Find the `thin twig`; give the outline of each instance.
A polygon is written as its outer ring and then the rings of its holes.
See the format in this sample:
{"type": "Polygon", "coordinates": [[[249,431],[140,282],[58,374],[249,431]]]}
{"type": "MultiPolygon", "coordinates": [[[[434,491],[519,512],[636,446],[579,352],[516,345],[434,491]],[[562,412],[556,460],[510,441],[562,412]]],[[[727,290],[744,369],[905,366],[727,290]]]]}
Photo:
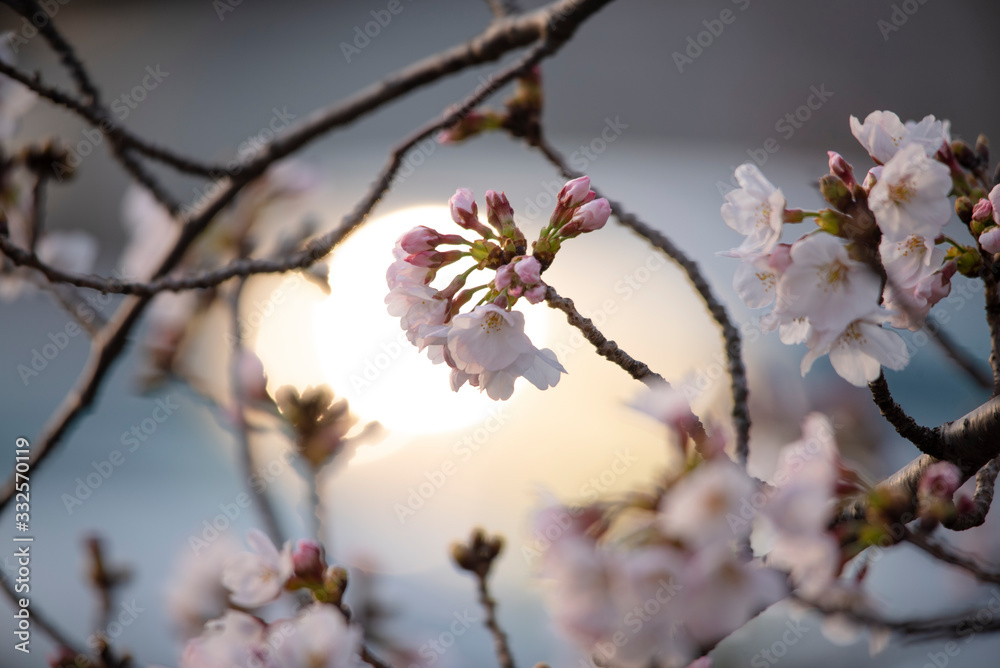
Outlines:
{"type": "Polygon", "coordinates": [[[553,286],[548,286],[546,294],[546,301],[549,307],[566,313],[567,321],[582,332],[584,336],[595,348],[598,354],[619,366],[635,379],[641,381],[649,387],[654,387],[667,382],[661,375],[653,371],[644,363],[635,359],[623,350],[613,341],[607,339],[593,323],[590,319],[583,317],[576,309],[572,299],[561,297],[553,286]]]}
{"type": "Polygon", "coordinates": [[[924,326],[929,335],[958,367],[963,370],[974,383],[983,389],[992,390],[993,386],[992,378],[981,366],[981,361],[974,358],[966,351],[940,326],[934,326],[928,321],[924,326]]]}
{"type": "MultiPolygon", "coordinates": [[[[619,223],[631,230],[666,255],[682,269],[708,309],[712,317],[722,330],[730,377],[733,403],[732,415],[736,434],[736,452],[738,460],[745,468],[749,453],[749,434],[751,425],[748,404],[749,393],[739,331],[733,324],[724,306],[716,297],[697,264],[661,232],[649,226],[627,211],[618,202],[608,199],[612,211],[619,223]]],[[[561,154],[543,138],[538,143],[537,147],[565,178],[577,178],[582,175],[569,168],[561,154]]]]}
{"type": "MultiPolygon", "coordinates": [[[[242,386],[240,368],[243,349],[239,303],[247,278],[237,282],[231,297],[232,335],[233,344],[230,363],[231,393],[235,413],[234,417],[238,445],[239,461],[243,479],[250,481],[254,476],[256,470],[253,455],[249,430],[245,412],[244,390],[242,386]]],[[[266,488],[251,485],[251,493],[257,496],[259,513],[269,535],[275,544],[282,545],[285,539],[266,488]]]]}
{"type": "Polygon", "coordinates": [[[903,526],[903,540],[911,544],[940,561],[957,567],[967,572],[978,581],[993,584],[1000,584],[1000,573],[990,571],[978,563],[973,557],[948,548],[932,540],[925,534],[912,531],[903,526]]]}
{"type": "Polygon", "coordinates": [[[484,623],[493,638],[496,657],[501,668],[515,668],[515,663],[509,645],[507,635],[498,623],[496,613],[497,603],[490,593],[488,586],[488,574],[477,575],[477,588],[479,596],[479,601],[486,615],[484,623]]]}

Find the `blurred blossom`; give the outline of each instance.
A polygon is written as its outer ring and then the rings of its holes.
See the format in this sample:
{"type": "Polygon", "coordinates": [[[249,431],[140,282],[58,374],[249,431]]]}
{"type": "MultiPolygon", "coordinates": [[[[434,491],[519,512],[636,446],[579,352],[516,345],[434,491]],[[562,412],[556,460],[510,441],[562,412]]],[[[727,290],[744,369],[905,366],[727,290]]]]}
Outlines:
{"type": "Polygon", "coordinates": [[[230,558],[223,571],[222,583],[231,593],[231,600],[237,605],[250,608],[258,607],[277,599],[293,571],[291,545],[287,543],[280,552],[264,533],[256,529],[251,529],[247,535],[247,542],[253,551],[239,553],[230,558]]]}

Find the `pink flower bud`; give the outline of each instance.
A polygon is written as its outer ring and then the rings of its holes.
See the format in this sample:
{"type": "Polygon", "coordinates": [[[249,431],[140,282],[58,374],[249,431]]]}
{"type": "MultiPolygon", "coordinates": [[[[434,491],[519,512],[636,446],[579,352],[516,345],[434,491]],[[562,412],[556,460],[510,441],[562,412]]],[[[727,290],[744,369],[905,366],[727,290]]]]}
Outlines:
{"type": "Polygon", "coordinates": [[[514,224],[514,212],[508,200],[503,192],[497,193],[491,190],[486,191],[487,213],[487,220],[497,231],[504,235],[506,231],[510,231],[514,224]]]}
{"type": "Polygon", "coordinates": [[[441,252],[433,250],[429,250],[406,256],[406,262],[414,266],[432,269],[437,269],[441,267],[457,261],[468,254],[463,251],[455,250],[441,252]]]}
{"type": "Polygon", "coordinates": [[[322,548],[315,540],[298,540],[292,555],[294,573],[296,577],[312,582],[321,581],[326,567],[322,548]]]}
{"type": "Polygon", "coordinates": [[[524,285],[535,285],[541,281],[540,277],[541,265],[537,258],[531,256],[524,257],[514,265],[514,270],[524,285]]]}
{"type": "Polygon", "coordinates": [[[1000,252],[1000,228],[994,225],[989,228],[979,236],[979,242],[983,249],[990,254],[1000,252]]]}
{"type": "Polygon", "coordinates": [[[989,193],[988,198],[992,206],[993,216],[994,222],[1000,225],[1000,185],[996,185],[989,193]]]}
{"type": "Polygon", "coordinates": [[[524,290],[524,286],[521,284],[516,284],[509,286],[507,292],[508,296],[514,299],[519,298],[523,294],[524,290]]]}
{"type": "Polygon", "coordinates": [[[449,200],[449,204],[453,221],[464,227],[465,221],[469,218],[477,219],[478,213],[478,208],[473,193],[470,189],[463,188],[459,188],[449,200]]]}
{"type": "Polygon", "coordinates": [[[545,300],[547,288],[544,284],[539,284],[525,292],[524,296],[527,301],[532,304],[537,304],[545,300]]]}
{"type": "Polygon", "coordinates": [[[510,264],[505,264],[496,271],[496,275],[494,280],[494,284],[497,290],[502,290],[510,286],[514,275],[514,267],[510,264]]]}
{"type": "Polygon", "coordinates": [[[559,231],[560,235],[566,238],[574,237],[580,234],[601,229],[606,223],[611,213],[610,205],[606,199],[600,198],[580,206],[575,212],[572,219],[559,231]]]}
{"type": "Polygon", "coordinates": [[[994,211],[993,205],[989,199],[980,199],[974,206],[972,214],[972,219],[978,221],[987,221],[992,219],[994,211]]]}
{"type": "Polygon", "coordinates": [[[918,485],[918,495],[950,500],[962,483],[960,470],[954,464],[944,461],[940,461],[927,468],[918,485]]]}
{"type": "Polygon", "coordinates": [[[400,247],[409,254],[418,253],[425,251],[434,249],[438,244],[441,236],[437,231],[425,226],[419,226],[414,228],[402,236],[399,240],[400,247]]]}
{"type": "Polygon", "coordinates": [[[847,185],[850,190],[857,184],[854,174],[852,166],[839,154],[833,151],[828,151],[830,173],[837,177],[847,185]]]}
{"type": "Polygon", "coordinates": [[[590,191],[590,179],[586,176],[582,176],[566,183],[558,194],[558,201],[560,206],[567,208],[572,208],[583,204],[590,191]]]}

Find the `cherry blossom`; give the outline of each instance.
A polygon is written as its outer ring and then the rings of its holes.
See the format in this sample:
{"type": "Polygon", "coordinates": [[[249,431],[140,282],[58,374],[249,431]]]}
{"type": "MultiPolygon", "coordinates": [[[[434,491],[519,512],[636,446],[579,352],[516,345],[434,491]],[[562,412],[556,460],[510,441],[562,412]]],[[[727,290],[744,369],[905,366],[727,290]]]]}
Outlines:
{"type": "Polygon", "coordinates": [[[909,363],[909,352],[904,341],[896,333],[881,326],[887,317],[884,313],[875,311],[854,321],[843,330],[812,331],[808,341],[809,351],[802,360],[801,371],[804,376],[818,357],[828,354],[834,370],[843,378],[854,385],[862,387],[878,378],[882,366],[895,370],[903,369],[909,363]]]}
{"type": "Polygon", "coordinates": [[[877,275],[865,265],[850,258],[844,243],[831,235],[819,233],[807,236],[793,244],[790,250],[791,261],[776,286],[777,304],[773,312],[781,325],[798,318],[806,318],[813,329],[824,333],[829,332],[840,333],[853,321],[870,313],[877,304],[880,291],[880,281],[877,275]]]}
{"type": "Polygon", "coordinates": [[[180,668],[218,668],[222,666],[257,666],[261,668],[278,668],[271,655],[271,650],[267,643],[267,627],[260,619],[239,611],[230,610],[222,617],[207,624],[202,634],[188,642],[180,659],[180,668]]]}
{"type": "Polygon", "coordinates": [[[884,165],[880,179],[871,189],[868,201],[882,234],[891,240],[901,240],[913,235],[925,237],[930,245],[950,219],[952,210],[947,196],[953,187],[949,169],[944,165],[927,157],[919,145],[911,144],[902,149],[884,165]]]}
{"type": "Polygon", "coordinates": [[[955,274],[956,266],[954,262],[942,265],[945,254],[941,249],[928,245],[923,237],[911,235],[897,242],[883,237],[879,247],[880,256],[887,275],[887,282],[884,292],[884,302],[891,314],[889,322],[893,327],[917,331],[922,326],[930,308],[950,293],[950,278],[955,274]]]}
{"type": "Polygon", "coordinates": [[[741,505],[749,503],[752,496],[758,491],[757,486],[748,475],[726,458],[720,458],[700,465],[669,489],[660,504],[660,524],[667,535],[676,538],[697,549],[703,549],[710,546],[725,547],[729,541],[749,534],[749,525],[743,530],[732,526],[729,520],[732,513],[738,513],[741,505]]]}
{"type": "Polygon", "coordinates": [[[982,233],[979,237],[979,243],[986,252],[996,254],[994,253],[1000,252],[1000,227],[993,226],[982,233]]]}
{"type": "Polygon", "coordinates": [[[293,571],[291,545],[287,543],[280,552],[263,532],[252,528],[247,535],[247,541],[253,552],[242,552],[230,559],[224,570],[222,580],[223,584],[231,593],[231,600],[238,605],[250,608],[261,606],[278,598],[293,571]]]}
{"type": "Polygon", "coordinates": [[[735,175],[740,187],[726,194],[726,203],[722,205],[721,212],[723,219],[729,227],[746,237],[743,243],[731,252],[738,255],[758,253],[768,253],[776,245],[781,234],[786,201],[783,194],[765,178],[758,168],[751,163],[745,163],[736,168],[735,175]]]}
{"type": "Polygon", "coordinates": [[[364,665],[360,658],[362,635],[361,629],[349,626],[345,621],[342,613],[331,605],[315,603],[300,612],[291,622],[291,627],[285,631],[281,623],[272,624],[272,635],[288,636],[271,643],[275,648],[274,663],[283,668],[355,668],[364,665]]]}
{"type": "Polygon", "coordinates": [[[228,606],[229,591],[220,583],[227,562],[242,550],[237,542],[225,534],[206,546],[199,545],[195,551],[186,551],[178,561],[165,592],[168,613],[183,635],[189,637],[198,635],[206,622],[221,615],[228,606]]]}
{"type": "Polygon", "coordinates": [[[938,121],[933,115],[928,115],[918,123],[910,121],[904,124],[895,113],[888,111],[872,111],[862,124],[855,116],[850,116],[850,125],[852,133],[877,163],[886,164],[901,150],[912,145],[918,146],[928,158],[935,156],[945,143],[950,143],[949,121],[938,121]]]}

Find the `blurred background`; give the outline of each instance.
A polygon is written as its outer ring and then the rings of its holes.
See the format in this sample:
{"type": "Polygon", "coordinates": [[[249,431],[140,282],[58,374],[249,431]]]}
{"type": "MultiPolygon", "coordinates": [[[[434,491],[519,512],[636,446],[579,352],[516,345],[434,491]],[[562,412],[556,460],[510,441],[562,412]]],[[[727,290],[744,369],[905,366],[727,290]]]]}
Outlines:
{"type": "MultiPolygon", "coordinates": [[[[897,469],[917,454],[881,423],[868,395],[839,380],[823,359],[805,380],[797,372],[802,353],[761,332],[731,289],[733,264],[714,255],[739,241],[718,216],[735,165],[754,159],[796,208],[820,205],[815,180],[827,170],[826,150],[839,150],[862,175],[871,163],[849,132],[848,117],[888,108],[908,120],[931,114],[951,120],[953,138],[1000,137],[995,80],[1000,7],[972,1],[796,3],[751,0],[667,3],[619,0],[585,23],[573,41],[542,66],[548,135],[602,191],[669,235],[699,262],[745,332],[752,393],[754,473],[769,476],[777,448],[797,437],[800,418],[813,409],[831,412],[840,421],[842,448],[873,480],[897,469]]],[[[528,237],[543,225],[561,180],[539,155],[499,134],[453,146],[423,145],[369,220],[333,257],[330,298],[313,286],[272,277],[250,281],[245,306],[249,341],[265,362],[271,386],[331,384],[364,419],[382,421],[389,435],[338,467],[324,486],[332,559],[372,574],[373,595],[390,614],[384,630],[416,653],[466,611],[478,617],[472,581],[449,565],[447,546],[478,524],[507,537],[508,549],[497,570],[493,589],[520,665],[576,666],[582,658],[550,631],[530,556],[530,511],[546,491],[570,503],[649,484],[667,462],[668,441],[660,426],[625,405],[643,388],[595,354],[558,315],[537,306],[527,315],[535,344],[553,347],[570,374],[544,394],[521,386],[509,402],[496,405],[469,389],[452,396],[443,374],[401,343],[398,323],[383,311],[384,274],[393,240],[408,226],[447,222],[446,201],[457,187],[505,190],[528,237]]],[[[479,33],[492,18],[484,1],[410,0],[368,43],[355,39],[385,2],[71,2],[59,6],[55,20],[90,68],[108,100],[121,99],[125,126],[156,142],[206,160],[227,162],[237,151],[392,72],[479,33]],[[133,98],[149,67],[162,74],[139,102],[133,98]]],[[[169,591],[192,562],[192,542],[245,488],[236,472],[233,434],[211,406],[178,383],[139,395],[140,348],[132,346],[107,379],[93,412],[77,422],[56,455],[31,478],[34,530],[31,600],[85,645],[98,605],[84,578],[84,537],[98,531],[107,541],[111,557],[135,570],[123,600],[138,612],[112,639],[145,664],[176,665],[181,645],[168,613],[169,591]],[[180,406],[79,505],[65,501],[157,407],[157,400],[180,406]]],[[[680,272],[632,235],[613,225],[572,242],[545,278],[632,354],[674,382],[688,382],[702,390],[695,408],[725,419],[728,392],[719,334],[680,272]]],[[[320,174],[320,188],[301,210],[281,212],[277,225],[295,225],[309,212],[328,230],[360,199],[395,143],[477,86],[497,63],[448,77],[316,142],[297,157],[320,174]]],[[[59,307],[41,295],[0,307],[0,424],[9,449],[17,436],[33,437],[73,383],[86,358],[86,340],[77,336],[37,375],[24,380],[17,370],[69,322],[59,307]]],[[[17,141],[55,135],[84,157],[74,182],[51,188],[49,227],[85,229],[101,239],[100,274],[116,269],[123,242],[120,206],[128,179],[71,115],[40,101],[26,118],[17,141]]],[[[992,594],[900,547],[873,564],[869,587],[890,614],[912,616],[962,608],[992,594]]],[[[919,334],[911,337],[913,361],[903,373],[886,373],[897,399],[927,426],[958,417],[987,398],[919,334]]],[[[787,666],[920,666],[944,644],[899,645],[870,660],[865,635],[837,647],[809,616],[805,636],[780,659],[787,666]]],[[[289,536],[307,536],[310,513],[302,480],[277,443],[263,442],[258,457],[289,536]]],[[[953,296],[936,307],[950,330],[985,366],[988,344],[976,285],[957,277],[953,296]]],[[[719,666],[770,665],[759,656],[783,634],[789,611],[779,605],[722,644],[716,653],[719,666]]],[[[491,639],[475,624],[446,652],[415,659],[416,665],[490,665],[491,639]]],[[[19,64],[68,89],[69,83],[37,35],[20,48],[19,64]]],[[[51,643],[36,629],[29,658],[0,643],[0,666],[42,666],[51,643]]],[[[950,665],[992,666],[1000,641],[974,637],[950,665]]],[[[995,563],[997,536],[994,521],[955,540],[995,563]]],[[[162,171],[163,181],[187,203],[203,194],[199,182],[162,171]]],[[[238,542],[260,520],[253,506],[243,509],[222,533],[238,542]]],[[[207,350],[197,365],[206,383],[219,380],[218,351],[207,350]]],[[[22,33],[24,24],[5,9],[0,27],[22,33]]],[[[0,637],[11,638],[12,617],[0,614],[0,637]]],[[[13,466],[13,452],[0,462],[5,477],[13,466]]],[[[12,516],[0,523],[12,535],[12,516]]]]}

